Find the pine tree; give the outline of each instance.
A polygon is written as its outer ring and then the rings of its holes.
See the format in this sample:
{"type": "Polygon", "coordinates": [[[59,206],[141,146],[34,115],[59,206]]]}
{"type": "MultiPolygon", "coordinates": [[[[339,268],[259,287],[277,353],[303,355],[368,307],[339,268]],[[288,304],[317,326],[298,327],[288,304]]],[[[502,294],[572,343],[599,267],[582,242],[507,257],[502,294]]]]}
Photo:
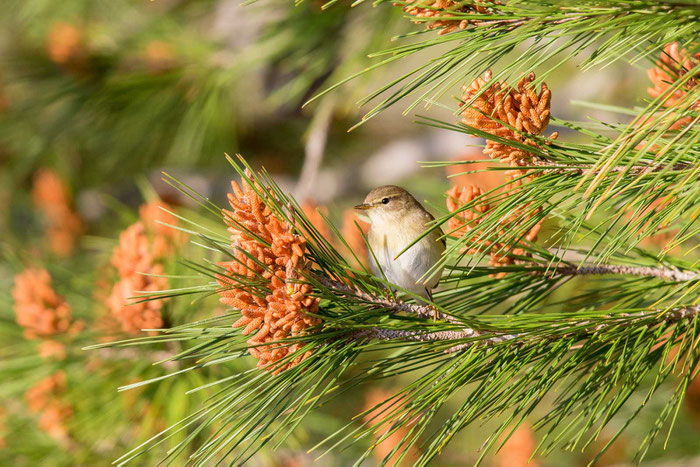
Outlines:
{"type": "MultiPolygon", "coordinates": [[[[144,295],[144,304],[217,296],[227,311],[200,310],[201,319],[188,322],[186,317],[154,335],[90,346],[92,352],[177,348],[164,362],[178,369],[133,384],[142,387],[186,379],[190,392],[209,391],[201,406],[117,459],[123,464],[170,444],[162,460],[204,465],[217,462],[241,464],[259,453],[288,446],[299,429],[323,407],[355,394],[368,394],[369,404],[358,405],[354,416],[304,447],[319,456],[359,445],[355,461],[362,462],[380,445],[383,462],[425,464],[435,460],[460,431],[484,424],[481,448],[463,447],[477,463],[501,448],[513,434],[530,427],[538,440],[531,456],[545,458],[555,450],[594,449],[593,464],[629,431],[635,463],[672,439],[685,394],[697,379],[700,356],[700,272],[697,265],[700,157],[700,3],[693,1],[545,1],[525,0],[415,1],[377,4],[377,9],[403,9],[405,20],[419,23],[394,48],[373,54],[379,61],[314,95],[311,102],[374,70],[409,57],[423,61],[416,69],[395,78],[362,100],[373,105],[358,126],[400,102],[408,114],[463,85],[462,93],[443,120],[417,115],[417,123],[464,134],[465,144],[482,137],[484,169],[470,170],[474,160],[433,163],[427,167],[452,167],[453,174],[489,173],[500,178],[498,186],[455,185],[432,211],[439,214],[423,235],[442,228],[448,249],[433,269],[446,268],[432,300],[408,292],[371,273],[363,256],[374,259],[359,221],[341,230],[322,209],[308,208],[279,187],[268,171],[254,169],[243,157],[229,158],[234,174],[227,206],[218,206],[169,174],[164,180],[199,202],[209,219],[178,217],[179,227],[202,253],[181,259],[201,280],[192,286],[185,277],[170,277],[170,288],[144,295]],[[637,108],[597,106],[630,117],[627,123],[565,121],[551,114],[551,95],[558,91],[545,82],[557,67],[575,60],[583,70],[625,61],[649,69],[650,87],[637,108]],[[393,388],[377,398],[368,388],[383,381],[393,388]]],[[[61,374],[43,384],[51,394],[62,391],[61,374]]],[[[46,294],[61,310],[61,298],[46,294]]]]}
{"type": "MultiPolygon", "coordinates": [[[[415,2],[397,3],[413,21],[426,24],[416,41],[383,52],[386,63],[425,51],[429,57],[422,66],[382,87],[367,100],[380,99],[364,121],[406,97],[415,97],[409,111],[462,83],[465,92],[455,109],[457,123],[420,118],[418,122],[486,139],[484,158],[498,159],[504,182],[497,188],[457,187],[447,194],[447,207],[427,232],[443,226],[449,247],[437,267],[447,267],[433,302],[410,294],[343,257],[309,220],[297,202],[281,190],[265,171],[255,174],[242,158],[230,161],[243,181],[233,183],[229,209],[203,204],[227,226],[232,238],[200,231],[201,242],[220,254],[220,260],[195,267],[210,280],[206,289],[231,308],[227,314],[166,331],[167,339],[197,341],[195,349],[175,357],[213,366],[251,354],[259,368],[220,381],[219,392],[202,409],[119,460],[126,461],[177,430],[214,431],[207,442],[200,445],[188,461],[203,465],[215,459],[242,463],[266,445],[281,446],[306,416],[343,393],[362,391],[367,382],[411,374],[411,382],[343,426],[312,449],[320,453],[371,438],[365,459],[376,444],[401,433],[384,461],[401,462],[415,446],[421,452],[417,464],[429,463],[465,427],[486,420],[495,422],[485,437],[478,462],[535,413],[533,428],[541,437],[534,454],[544,456],[557,447],[573,450],[591,445],[606,427],[615,427],[606,444],[597,446],[601,456],[650,404],[654,419],[640,438],[635,460],[641,461],[659,434],[668,441],[685,392],[698,371],[698,324],[700,275],[693,251],[698,239],[700,120],[698,5],[693,2],[515,1],[415,2]],[[551,92],[544,80],[556,66],[583,54],[582,68],[599,67],[618,60],[652,60],[650,97],[644,107],[618,110],[634,117],[626,124],[585,124],[562,121],[550,115],[551,92]],[[544,301],[573,278],[587,276],[596,284],[592,290],[572,290],[562,305],[544,301]],[[549,124],[568,131],[568,138],[545,134],[549,124]],[[553,224],[544,240],[536,238],[544,221],[553,224]],[[660,250],[642,248],[650,237],[661,243],[660,250]],[[449,400],[458,399],[459,409],[444,413],[449,400]],[[548,64],[537,78],[532,69],[548,64]]],[[[201,292],[203,286],[177,293],[201,292]]]]}

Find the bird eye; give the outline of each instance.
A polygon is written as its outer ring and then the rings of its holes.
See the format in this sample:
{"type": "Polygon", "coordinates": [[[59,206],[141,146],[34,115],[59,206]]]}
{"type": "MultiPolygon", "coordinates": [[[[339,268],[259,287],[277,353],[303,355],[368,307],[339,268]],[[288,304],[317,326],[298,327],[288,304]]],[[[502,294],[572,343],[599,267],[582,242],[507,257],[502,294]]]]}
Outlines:
{"type": "Polygon", "coordinates": [[[389,198],[384,198],[381,200],[382,204],[388,204],[389,202],[389,198]]]}

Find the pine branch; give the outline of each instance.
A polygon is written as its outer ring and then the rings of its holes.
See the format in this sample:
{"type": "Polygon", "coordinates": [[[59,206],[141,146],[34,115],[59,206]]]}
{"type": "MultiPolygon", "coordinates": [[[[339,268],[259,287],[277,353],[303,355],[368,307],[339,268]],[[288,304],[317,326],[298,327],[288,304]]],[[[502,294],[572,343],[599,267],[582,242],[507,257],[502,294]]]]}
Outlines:
{"type": "MultiPolygon", "coordinates": [[[[354,332],[348,337],[349,341],[366,339],[389,340],[396,340],[412,342],[426,342],[456,340],[479,338],[478,345],[491,345],[511,340],[518,339],[522,335],[502,334],[482,331],[472,328],[464,327],[460,329],[432,332],[411,331],[390,329],[374,328],[354,332]]],[[[460,321],[439,311],[432,305],[413,304],[393,299],[375,296],[328,277],[316,275],[315,279],[324,286],[371,305],[391,310],[396,313],[406,312],[425,319],[442,320],[454,324],[460,323],[460,321]]],[[[550,269],[551,272],[561,275],[575,276],[594,275],[628,275],[652,277],[679,282],[691,281],[700,279],[700,273],[696,271],[682,271],[675,269],[660,267],[643,267],[608,265],[596,265],[586,266],[566,265],[550,269]]],[[[668,323],[692,317],[700,311],[700,306],[691,306],[672,310],[670,315],[666,314],[664,320],[668,323]]],[[[476,342],[469,342],[451,347],[444,352],[453,353],[471,346],[476,342]]],[[[640,319],[656,313],[666,313],[660,309],[640,315],[640,319]]],[[[611,325],[598,325],[592,332],[598,332],[611,325]]],[[[568,334],[560,337],[569,337],[568,334]]]]}
{"type": "Polygon", "coordinates": [[[518,2],[504,2],[493,6],[489,12],[476,14],[471,8],[475,3],[448,2],[420,4],[401,2],[420,16],[409,16],[413,21],[422,23],[429,29],[439,29],[441,35],[425,34],[426,39],[376,53],[373,57],[384,57],[382,61],[351,76],[315,96],[313,100],[350,80],[379,67],[400,60],[427,49],[453,44],[452,48],[380,88],[362,100],[363,104],[386,95],[364,117],[361,124],[406,97],[416,96],[405,112],[410,111],[422,102],[434,102],[451,86],[501,62],[505,62],[499,77],[513,76],[559,57],[549,72],[577,55],[586,56],[582,67],[602,66],[625,58],[637,60],[642,56],[660,50],[664,43],[684,39],[693,27],[694,13],[699,6],[671,4],[644,1],[624,2],[579,2],[575,5],[565,2],[543,3],[529,0],[518,2]],[[517,59],[510,58],[509,54],[521,44],[528,44],[517,59]],[[625,40],[609,40],[612,36],[623,36],[625,40]]]}
{"type": "Polygon", "coordinates": [[[351,287],[346,284],[323,275],[314,275],[314,278],[322,285],[330,289],[334,292],[340,292],[344,295],[351,297],[365,303],[390,310],[397,313],[406,312],[425,319],[443,320],[450,323],[456,324],[462,322],[454,318],[441,312],[433,305],[425,305],[408,303],[383,297],[378,297],[365,292],[355,287],[351,287]]]}
{"type": "Polygon", "coordinates": [[[575,276],[592,275],[601,275],[614,274],[653,277],[678,282],[694,281],[700,279],[700,272],[696,271],[679,271],[681,270],[662,267],[642,267],[609,265],[599,265],[583,266],[568,265],[554,268],[558,274],[575,276]]]}
{"type": "MultiPolygon", "coordinates": [[[[485,332],[470,328],[452,331],[426,332],[374,328],[357,332],[351,335],[352,339],[396,340],[414,342],[429,342],[459,340],[482,337],[487,335],[491,335],[471,342],[459,344],[447,349],[444,353],[452,353],[460,351],[475,345],[493,345],[508,341],[517,340],[512,345],[524,345],[529,337],[530,333],[516,334],[496,334],[492,332],[485,332]]],[[[700,313],[700,305],[679,307],[669,310],[648,310],[640,313],[633,319],[624,324],[631,325],[648,317],[661,314],[662,318],[657,321],[669,324],[684,320],[690,320],[700,313]]],[[[575,335],[575,331],[551,337],[536,337],[528,339],[532,342],[545,341],[551,342],[562,339],[567,339],[575,335]]],[[[592,328],[583,328],[584,334],[595,334],[620,324],[616,321],[608,324],[600,324],[592,328]]],[[[626,319],[630,315],[624,315],[626,319]]]]}
{"type": "MultiPolygon", "coordinates": [[[[245,213],[248,206],[266,206],[273,215],[306,241],[304,266],[284,284],[269,284],[271,291],[303,286],[309,300],[320,305],[307,311],[318,323],[297,334],[278,334],[273,341],[250,340],[252,333],[200,323],[180,327],[167,335],[172,340],[197,339],[195,347],[180,355],[213,364],[227,362],[250,353],[263,363],[264,372],[250,371],[220,382],[228,385],[187,421],[204,429],[216,426],[216,432],[197,451],[194,462],[204,465],[219,453],[237,452],[231,463],[239,463],[259,451],[266,442],[280,446],[310,411],[368,381],[425,369],[402,393],[406,401],[380,417],[379,429],[410,419],[421,434],[433,421],[440,408],[463,387],[470,386],[463,404],[433,436],[421,462],[430,460],[461,428],[480,419],[494,419],[511,410],[520,417],[542,402],[557,384],[573,378],[574,384],[564,387],[544,421],[556,430],[565,418],[588,412],[591,419],[573,427],[585,434],[595,422],[604,427],[630,394],[672,347],[684,356],[696,339],[700,304],[663,308],[670,295],[658,297],[656,290],[675,290],[687,297],[700,275],[691,265],[678,260],[650,263],[650,256],[634,249],[637,261],[626,254],[611,255],[613,264],[586,264],[588,255],[575,262],[535,245],[524,246],[523,261],[505,268],[506,279],[488,278],[494,268],[452,265],[436,304],[395,299],[395,294],[365,272],[352,270],[286,193],[268,175],[256,176],[237,167],[247,184],[247,205],[232,203],[232,208],[245,213]],[[592,299],[579,305],[577,312],[544,313],[535,305],[570,276],[619,276],[614,293],[596,291],[615,307],[598,307],[592,299]],[[498,306],[516,295],[522,306],[503,315],[478,315],[479,308],[498,306]],[[282,352],[273,362],[261,353],[266,348],[282,352]],[[379,352],[379,358],[360,358],[379,352]]],[[[222,284],[222,271],[212,273],[224,290],[240,290],[253,294],[255,286],[239,269],[232,269],[222,284]]],[[[545,189],[555,179],[572,186],[577,181],[547,174],[524,186],[545,189]]],[[[237,221],[235,227],[266,249],[275,242],[257,241],[259,228],[237,221]]],[[[232,247],[242,264],[250,260],[263,269],[266,263],[240,245],[232,247]]],[[[609,240],[605,232],[584,222],[577,227],[580,235],[609,240]]],[[[171,435],[165,433],[126,455],[127,460],[171,435]]],[[[350,424],[336,433],[339,438],[349,428],[360,438],[376,427],[352,429],[350,424]]],[[[230,304],[235,310],[249,310],[249,301],[230,304]]],[[[657,372],[659,385],[671,369],[665,366],[657,372]]],[[[683,363],[683,374],[692,374],[695,363],[683,363]]],[[[505,214],[510,208],[507,199],[496,205],[505,214]]],[[[271,221],[257,209],[251,219],[271,221]]],[[[411,446],[417,438],[405,439],[398,446],[411,446]]],[[[178,443],[178,450],[190,443],[192,438],[178,443]]],[[[514,419],[505,417],[504,427],[514,419]]],[[[537,191],[522,189],[529,196],[537,191]]],[[[500,430],[490,435],[496,440],[500,430]]]]}
{"type": "MultiPolygon", "coordinates": [[[[656,322],[658,323],[663,322],[667,324],[676,323],[685,320],[690,320],[700,313],[700,305],[687,306],[674,308],[670,310],[651,310],[639,313],[637,317],[623,324],[627,325],[631,325],[646,318],[659,314],[663,314],[661,319],[656,322]]],[[[596,334],[621,324],[616,322],[612,323],[600,324],[591,329],[584,329],[586,334],[596,334]]],[[[475,342],[469,342],[454,346],[446,350],[445,353],[454,353],[472,346],[475,342]]],[[[557,338],[547,337],[541,340],[552,341],[571,338],[575,333],[571,332],[555,337],[557,338]]],[[[517,339],[523,335],[515,335],[499,336],[506,340],[512,340],[517,339]]],[[[515,342],[514,345],[522,345],[524,342],[515,342]]]]}
{"type": "MultiPolygon", "coordinates": [[[[573,164],[559,163],[539,158],[530,162],[530,166],[523,166],[522,169],[533,169],[531,168],[543,169],[543,173],[564,173],[578,175],[583,175],[595,173],[601,170],[591,167],[587,168],[577,167],[573,164]]],[[[671,165],[657,164],[652,165],[622,166],[616,166],[607,170],[611,173],[619,173],[624,172],[630,175],[641,175],[651,173],[659,172],[663,170],[680,171],[690,170],[694,168],[695,164],[679,162],[671,165]]]]}
{"type": "MultiPolygon", "coordinates": [[[[439,311],[434,305],[429,304],[407,303],[403,301],[386,297],[380,297],[368,293],[337,280],[321,274],[314,274],[313,278],[333,292],[339,292],[346,296],[370,305],[390,310],[396,313],[405,312],[424,319],[442,320],[452,324],[461,324],[461,321],[449,315],[439,311]]],[[[532,275],[543,272],[565,276],[609,275],[628,275],[650,277],[669,280],[675,282],[686,282],[700,279],[700,271],[682,271],[677,268],[609,265],[603,265],[589,265],[585,266],[567,265],[531,271],[532,275]]],[[[466,337],[478,335],[478,331],[462,329],[466,337]]]]}

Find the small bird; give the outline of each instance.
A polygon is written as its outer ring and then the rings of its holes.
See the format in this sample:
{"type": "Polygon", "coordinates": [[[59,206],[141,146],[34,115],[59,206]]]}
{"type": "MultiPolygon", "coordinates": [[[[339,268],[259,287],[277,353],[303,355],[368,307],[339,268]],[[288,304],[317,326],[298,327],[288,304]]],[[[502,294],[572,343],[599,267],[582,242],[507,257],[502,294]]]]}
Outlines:
{"type": "Polygon", "coordinates": [[[435,264],[445,250],[446,245],[442,230],[437,227],[403,253],[400,253],[429,228],[434,219],[409,192],[398,186],[386,185],[373,189],[366,197],[363,204],[357,205],[355,209],[366,211],[370,221],[368,236],[368,242],[371,249],[368,260],[374,273],[380,277],[384,274],[389,282],[432,301],[431,290],[437,286],[443,267],[436,270],[428,277],[423,277],[435,264]]]}

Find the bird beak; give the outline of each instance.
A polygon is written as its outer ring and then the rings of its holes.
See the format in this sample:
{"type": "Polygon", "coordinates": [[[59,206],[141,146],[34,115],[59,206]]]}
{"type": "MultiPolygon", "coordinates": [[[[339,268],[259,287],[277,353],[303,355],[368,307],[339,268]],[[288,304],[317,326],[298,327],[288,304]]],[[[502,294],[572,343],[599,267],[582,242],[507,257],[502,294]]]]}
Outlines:
{"type": "Polygon", "coordinates": [[[367,210],[371,208],[372,206],[369,204],[364,203],[359,205],[354,206],[354,209],[361,210],[367,210]]]}

